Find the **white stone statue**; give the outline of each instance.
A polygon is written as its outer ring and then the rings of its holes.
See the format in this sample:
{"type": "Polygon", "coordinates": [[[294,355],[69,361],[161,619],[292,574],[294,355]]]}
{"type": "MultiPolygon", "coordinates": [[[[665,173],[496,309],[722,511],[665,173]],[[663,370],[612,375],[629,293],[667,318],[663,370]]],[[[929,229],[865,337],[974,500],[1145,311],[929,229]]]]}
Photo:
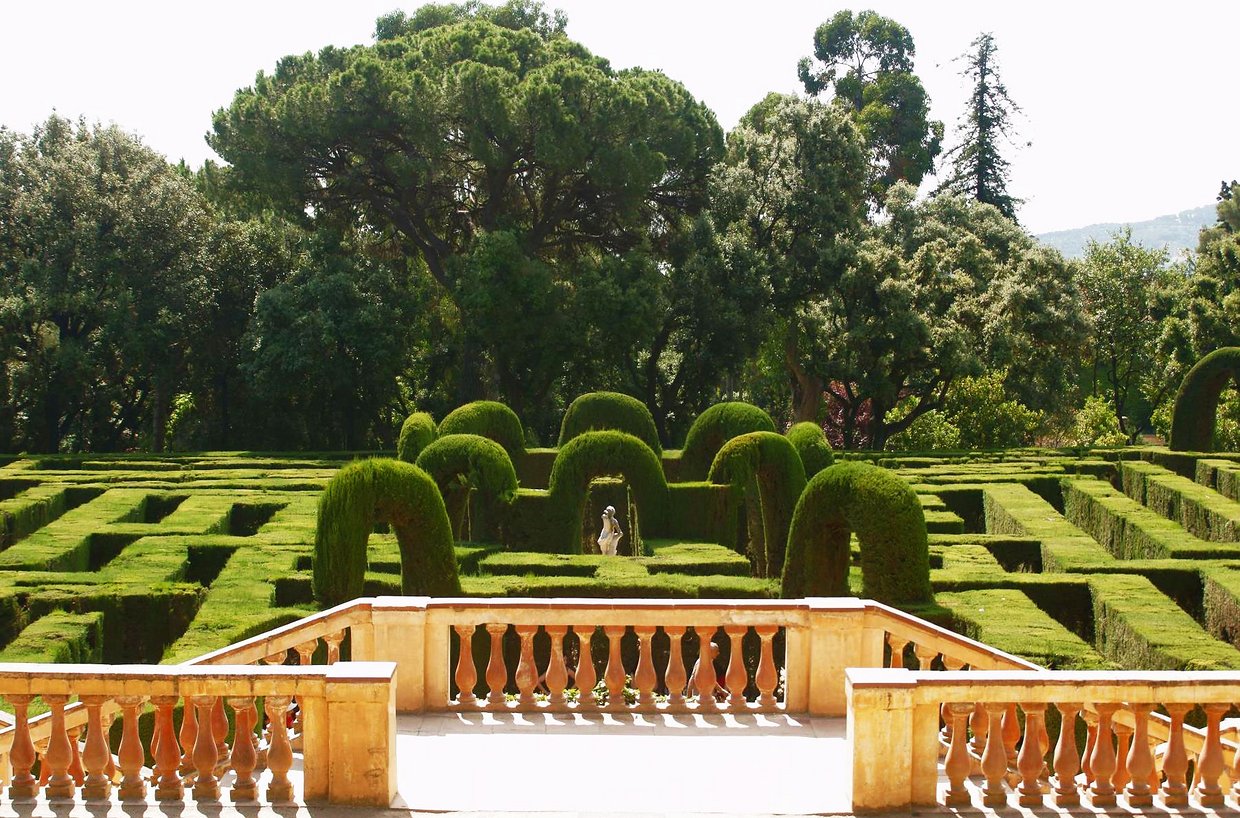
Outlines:
{"type": "Polygon", "coordinates": [[[615,516],[615,510],[614,506],[607,506],[604,511],[602,517],[602,529],[597,540],[601,555],[616,556],[619,541],[622,537],[623,533],[615,516]]]}

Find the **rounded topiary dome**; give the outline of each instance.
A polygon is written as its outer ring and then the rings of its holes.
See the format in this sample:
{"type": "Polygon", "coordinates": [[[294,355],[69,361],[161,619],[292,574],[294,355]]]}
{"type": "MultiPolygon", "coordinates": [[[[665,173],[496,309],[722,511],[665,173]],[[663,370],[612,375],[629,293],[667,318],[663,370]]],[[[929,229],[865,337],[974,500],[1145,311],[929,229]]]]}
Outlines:
{"type": "Polygon", "coordinates": [[[785,435],[801,457],[807,480],[816,474],[834,463],[834,454],[822,428],[814,422],[805,421],[792,425],[785,435]]]}
{"type": "Polygon", "coordinates": [[[418,412],[410,415],[403,423],[399,434],[397,448],[397,459],[405,462],[414,463],[422,450],[428,445],[435,440],[438,434],[436,425],[431,414],[424,412],[418,412]]]}
{"type": "Polygon", "coordinates": [[[459,434],[470,434],[482,436],[500,444],[514,461],[525,453],[524,429],[519,418],[513,410],[503,403],[492,401],[475,401],[454,409],[440,422],[438,431],[440,435],[459,434]]]}
{"type": "Polygon", "coordinates": [[[659,456],[662,452],[655,423],[649,410],[642,402],[631,396],[615,392],[599,391],[581,395],[570,404],[563,418],[558,444],[561,448],[572,439],[586,432],[593,431],[613,430],[625,432],[639,438],[659,456]]]}
{"type": "Polygon", "coordinates": [[[1226,386],[1240,374],[1240,347],[1225,347],[1203,356],[1184,377],[1175,401],[1169,446],[1172,450],[1207,452],[1212,450],[1219,399],[1226,386]]]}
{"type": "Polygon", "coordinates": [[[681,457],[681,475],[684,480],[705,480],[716,455],[726,442],[735,437],[752,432],[776,432],[776,427],[768,413],[756,406],[743,402],[723,402],[710,407],[696,418],[687,435],[681,457]]]}

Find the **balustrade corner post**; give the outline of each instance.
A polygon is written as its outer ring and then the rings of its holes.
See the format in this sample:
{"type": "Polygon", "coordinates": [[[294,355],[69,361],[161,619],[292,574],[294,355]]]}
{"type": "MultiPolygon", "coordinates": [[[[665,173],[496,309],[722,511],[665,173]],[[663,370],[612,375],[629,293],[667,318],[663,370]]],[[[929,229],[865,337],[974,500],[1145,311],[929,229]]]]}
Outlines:
{"type": "Polygon", "coordinates": [[[937,777],[938,750],[937,739],[938,704],[934,703],[917,709],[914,704],[915,681],[908,671],[849,668],[845,671],[847,704],[847,737],[852,749],[852,808],[854,812],[871,812],[903,810],[920,803],[933,804],[935,800],[934,783],[937,777]],[[915,735],[920,721],[929,735],[921,740],[915,735]],[[914,712],[919,709],[925,712],[920,719],[914,712]],[[929,727],[929,716],[934,718],[933,728],[929,727]],[[926,782],[930,783],[928,794],[924,791],[926,782]]]}
{"type": "Polygon", "coordinates": [[[788,657],[788,710],[804,701],[805,709],[810,715],[843,716],[849,711],[844,678],[844,668],[882,667],[886,631],[870,625],[864,601],[853,599],[813,598],[805,600],[808,607],[805,643],[795,656],[790,650],[788,657]],[[807,689],[803,700],[794,693],[795,683],[805,684],[807,689]],[[805,662],[804,667],[794,667],[794,661],[805,662]]]}
{"type": "Polygon", "coordinates": [[[397,778],[395,738],[399,670],[396,662],[342,662],[327,667],[324,690],[324,718],[306,720],[308,736],[307,751],[303,759],[307,796],[321,797],[322,787],[317,782],[326,781],[326,796],[329,803],[356,806],[389,807],[397,793],[397,778]]]}
{"type": "Polygon", "coordinates": [[[433,632],[427,626],[427,611],[431,597],[379,597],[372,602],[371,613],[373,648],[369,656],[354,654],[354,658],[378,662],[394,662],[397,666],[396,705],[398,712],[422,712],[429,707],[442,709],[447,705],[449,693],[450,657],[450,630],[445,626],[433,632]]]}

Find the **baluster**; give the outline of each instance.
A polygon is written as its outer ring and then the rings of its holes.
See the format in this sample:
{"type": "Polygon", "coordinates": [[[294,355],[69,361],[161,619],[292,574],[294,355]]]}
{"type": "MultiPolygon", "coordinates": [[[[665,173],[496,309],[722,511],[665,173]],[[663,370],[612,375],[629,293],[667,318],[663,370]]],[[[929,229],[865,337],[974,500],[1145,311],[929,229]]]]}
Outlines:
{"type": "Polygon", "coordinates": [[[626,626],[619,626],[609,625],[604,627],[604,633],[608,640],[609,653],[604,675],[604,679],[608,692],[608,700],[607,709],[611,711],[623,710],[626,706],[623,693],[625,681],[625,674],[621,651],[621,640],[626,630],[626,626]]]}
{"type": "Polygon", "coordinates": [[[74,726],[66,729],[71,751],[71,758],[68,773],[76,787],[83,786],[85,779],[85,772],[81,755],[80,737],[83,731],[83,726],[74,726]]]}
{"type": "Polygon", "coordinates": [[[1007,705],[1002,718],[1001,734],[1007,763],[1008,774],[1012,779],[1013,788],[1020,778],[1020,774],[1017,765],[1017,745],[1021,737],[1020,726],[1016,703],[1007,705]]]}
{"type": "MultiPolygon", "coordinates": [[[[183,785],[178,773],[181,760],[181,752],[174,726],[173,709],[179,700],[179,696],[152,696],[151,701],[156,707],[155,730],[158,737],[155,773],[156,781],[156,798],[161,801],[172,800],[182,800],[184,796],[183,785]]],[[[187,705],[184,709],[186,714],[192,714],[192,707],[187,705]]]]}
{"type": "Polygon", "coordinates": [[[229,726],[224,706],[224,696],[216,697],[210,716],[211,732],[216,744],[217,761],[214,774],[218,777],[223,775],[229,767],[230,761],[227,739],[229,726]]]}
{"type": "MultiPolygon", "coordinates": [[[[940,709],[940,717],[943,723],[943,726],[940,733],[940,741],[943,746],[950,747],[954,722],[949,707],[949,703],[945,702],[940,709]]],[[[963,669],[964,663],[943,654],[943,663],[946,670],[951,671],[957,671],[963,669]]]]}
{"type": "Polygon", "coordinates": [[[699,653],[694,675],[694,686],[698,695],[698,710],[708,712],[714,712],[718,710],[714,695],[718,682],[713,660],[718,652],[718,646],[710,640],[717,629],[717,625],[693,626],[699,637],[699,653]]]}
{"type": "Polygon", "coordinates": [[[1207,720],[1207,734],[1204,747],[1198,761],[1197,772],[1197,789],[1198,799],[1201,805],[1210,807],[1224,805],[1224,796],[1219,784],[1219,778],[1225,769],[1220,733],[1220,720],[1230,707],[1226,703],[1209,703],[1203,705],[1207,720]]]}
{"type": "MultiPolygon", "coordinates": [[[[102,724],[103,728],[102,733],[105,738],[105,743],[107,742],[116,713],[114,712],[104,712],[102,715],[102,724]]],[[[110,781],[116,781],[118,777],[115,757],[109,752],[107,758],[105,773],[110,781]]]]}
{"type": "Polygon", "coordinates": [[[312,664],[313,655],[317,649],[318,645],[318,638],[295,645],[293,649],[296,653],[299,661],[299,665],[306,666],[312,664]]]}
{"type": "Polygon", "coordinates": [[[1115,790],[1111,779],[1117,767],[1115,752],[1112,742],[1112,718],[1119,705],[1115,703],[1095,703],[1098,719],[1098,726],[1091,759],[1091,768],[1094,779],[1091,787],[1090,800],[1093,806],[1112,806],[1116,804],[1115,790]]]}
{"type": "Polygon", "coordinates": [[[484,626],[490,636],[490,654],[485,674],[485,678],[488,685],[487,705],[488,709],[501,708],[507,706],[504,692],[507,681],[507,669],[503,654],[502,640],[508,629],[508,625],[500,623],[489,623],[484,626]]]}
{"type": "Polygon", "coordinates": [[[66,730],[64,709],[69,697],[63,694],[49,694],[43,696],[43,700],[51,709],[52,715],[48,748],[43,760],[49,771],[45,791],[47,799],[72,798],[74,794],[75,784],[68,772],[72,757],[72,752],[66,730]]]}
{"type": "Polygon", "coordinates": [[[965,782],[971,770],[972,762],[968,747],[967,728],[969,719],[975,711],[975,705],[971,703],[946,703],[951,727],[951,740],[944,762],[944,770],[949,780],[949,788],[944,802],[949,806],[967,805],[971,803],[971,797],[965,782]]]}
{"type": "MultiPolygon", "coordinates": [[[[138,727],[140,709],[145,697],[136,695],[118,696],[116,700],[122,711],[122,734],[118,752],[119,765],[122,775],[119,791],[120,800],[144,800],[147,793],[146,781],[142,778],[142,770],[145,760],[138,727]]],[[[156,743],[152,735],[152,744],[156,743]]]]}
{"type": "Polygon", "coordinates": [[[40,787],[45,786],[50,776],[51,769],[44,759],[46,755],[50,738],[45,737],[35,742],[36,755],[40,762],[40,773],[38,783],[40,787]]]}
{"type": "Polygon", "coordinates": [[[985,749],[988,737],[989,727],[989,720],[982,703],[977,703],[969,721],[969,725],[973,735],[972,741],[970,746],[971,754],[980,761],[985,749]]]}
{"type": "Polygon", "coordinates": [[[770,625],[755,626],[755,630],[759,637],[761,646],[759,664],[755,677],[755,685],[759,692],[757,703],[759,710],[768,711],[776,708],[777,702],[774,691],[778,683],[778,673],[776,669],[773,654],[773,638],[778,631],[778,626],[770,625]]]}
{"type": "Polygon", "coordinates": [[[32,696],[28,694],[9,694],[5,697],[13,705],[15,717],[14,736],[10,752],[10,761],[12,768],[12,776],[8,790],[9,798],[13,801],[38,797],[38,781],[30,772],[36,760],[36,754],[29,727],[28,709],[32,696]]]}
{"type": "Polygon", "coordinates": [[[109,699],[105,696],[92,695],[80,697],[86,708],[88,725],[85,752],[82,759],[84,763],[85,771],[82,796],[87,801],[109,800],[111,793],[111,782],[106,773],[110,752],[103,732],[102,705],[109,699]]]}
{"type": "MultiPolygon", "coordinates": [[[[211,725],[213,708],[217,697],[202,695],[197,695],[190,698],[196,711],[199,727],[192,751],[192,758],[196,772],[193,794],[194,798],[199,801],[218,800],[220,796],[219,782],[214,773],[218,755],[211,725]]],[[[186,709],[191,705],[187,702],[186,709]]]]}
{"type": "Polygon", "coordinates": [[[1131,778],[1127,762],[1133,731],[1128,725],[1118,722],[1113,722],[1113,731],[1117,738],[1116,769],[1112,776],[1112,784],[1117,794],[1123,793],[1131,778]]]}
{"type": "Polygon", "coordinates": [[[270,654],[262,659],[263,662],[268,665],[283,665],[287,658],[289,650],[287,649],[270,654]]]}
{"type": "Polygon", "coordinates": [[[1036,703],[1022,703],[1021,708],[1025,714],[1025,724],[1024,741],[1020,749],[1017,761],[1017,767],[1022,778],[1019,800],[1020,806],[1037,806],[1043,804],[1043,793],[1039,777],[1043,769],[1045,749],[1042,744],[1042,727],[1045,716],[1045,705],[1036,703]]]}
{"type": "Polygon", "coordinates": [[[983,802],[987,806],[995,806],[1006,805],[1007,799],[1005,788],[1005,779],[1007,771],[1007,761],[1002,723],[1008,705],[1001,703],[986,703],[984,707],[988,721],[988,733],[985,747],[981,761],[982,772],[986,779],[983,802]]]}
{"type": "Polygon", "coordinates": [[[285,723],[286,715],[290,700],[290,696],[266,696],[264,703],[264,707],[271,726],[271,740],[267,756],[267,766],[272,774],[272,779],[268,785],[266,792],[268,802],[273,803],[293,800],[293,786],[287,775],[293,761],[293,753],[285,723]]]}
{"type": "Polygon", "coordinates": [[[574,682],[579,691],[578,702],[579,708],[592,708],[597,705],[594,689],[597,682],[597,676],[594,666],[591,643],[595,629],[595,625],[574,625],[573,630],[579,641],[578,664],[574,674],[574,682]]]}
{"type": "Polygon", "coordinates": [[[1080,759],[1076,743],[1076,727],[1077,715],[1084,705],[1077,703],[1057,703],[1057,708],[1061,714],[1061,726],[1053,761],[1056,776],[1054,802],[1057,807],[1069,807],[1079,805],[1080,801],[1079,789],[1076,778],[1080,767],[1080,759]]]}
{"type": "Polygon", "coordinates": [[[257,715],[254,698],[248,697],[228,697],[228,705],[234,710],[234,740],[230,758],[235,777],[231,790],[231,800],[235,803],[239,801],[252,801],[257,799],[257,783],[253,773],[257,763],[257,753],[254,732],[257,715]]]}
{"type": "Polygon", "coordinates": [[[519,692],[518,703],[522,705],[531,705],[535,703],[534,691],[538,677],[533,650],[533,639],[538,630],[539,626],[535,625],[516,625],[515,629],[520,641],[519,661],[515,674],[515,681],[519,692]]]}
{"type": "Polygon", "coordinates": [[[745,689],[748,683],[748,673],[745,667],[742,646],[744,636],[748,630],[747,626],[726,625],[723,630],[729,639],[729,660],[725,675],[725,682],[729,692],[727,699],[727,708],[733,711],[743,711],[747,709],[747,701],[745,697],[745,689]]]}
{"type": "Polygon", "coordinates": [[[179,770],[182,776],[187,778],[185,784],[192,783],[194,766],[192,756],[197,740],[198,730],[197,716],[194,708],[187,697],[184,702],[182,709],[182,722],[178,736],[182,752],[179,770]]]}
{"type": "Polygon", "coordinates": [[[1127,768],[1131,778],[1131,782],[1127,789],[1129,806],[1152,806],[1153,800],[1151,792],[1151,774],[1154,770],[1154,761],[1150,748],[1148,729],[1148,717],[1153,705],[1142,703],[1130,703],[1129,708],[1134,714],[1134,724],[1131,748],[1127,758],[1127,768]]]}
{"type": "Polygon", "coordinates": [[[662,626],[669,639],[669,654],[667,666],[665,670],[665,682],[668,692],[668,710],[684,710],[686,704],[684,693],[688,680],[682,652],[682,639],[686,631],[686,626],[662,626]]]}
{"type": "Polygon", "coordinates": [[[569,627],[563,625],[549,625],[543,627],[550,639],[550,657],[545,677],[545,681],[549,694],[549,705],[560,707],[566,705],[566,699],[564,691],[567,685],[568,674],[563,649],[563,643],[569,627]]]}
{"type": "Polygon", "coordinates": [[[633,679],[634,686],[637,691],[637,703],[639,707],[652,708],[655,704],[655,696],[654,689],[657,682],[657,677],[653,660],[653,646],[652,641],[657,628],[652,625],[634,626],[634,631],[638,639],[639,647],[639,660],[633,679]]]}
{"type": "Polygon", "coordinates": [[[1184,718],[1193,705],[1178,703],[1164,705],[1171,720],[1166,750],[1164,754],[1162,767],[1165,778],[1162,788],[1164,802],[1167,807],[1187,806],[1189,802],[1188,793],[1187,774],[1189,763],[1183,735],[1184,718]]]}
{"type": "Polygon", "coordinates": [[[886,640],[890,648],[890,654],[888,663],[888,667],[895,669],[904,667],[904,652],[909,640],[898,637],[891,633],[887,633],[886,640]]]}
{"type": "Polygon", "coordinates": [[[1085,709],[1083,705],[1082,716],[1086,723],[1086,743],[1082,757],[1082,771],[1085,777],[1085,783],[1087,793],[1094,781],[1094,776],[1092,766],[1093,751],[1097,741],[1098,717],[1096,711],[1085,709]]]}
{"type": "Polygon", "coordinates": [[[323,636],[323,639],[327,647],[327,664],[334,664],[340,661],[341,650],[341,646],[345,636],[344,630],[323,636]]]}
{"type": "Polygon", "coordinates": [[[914,646],[914,652],[917,659],[920,671],[930,671],[933,660],[938,656],[938,651],[930,647],[915,643],[914,646]]]}
{"type": "Polygon", "coordinates": [[[458,659],[455,675],[455,681],[458,688],[458,705],[464,705],[475,704],[477,700],[474,690],[477,680],[477,670],[475,666],[472,650],[472,638],[477,626],[473,624],[458,624],[453,627],[459,638],[459,648],[458,659]]]}

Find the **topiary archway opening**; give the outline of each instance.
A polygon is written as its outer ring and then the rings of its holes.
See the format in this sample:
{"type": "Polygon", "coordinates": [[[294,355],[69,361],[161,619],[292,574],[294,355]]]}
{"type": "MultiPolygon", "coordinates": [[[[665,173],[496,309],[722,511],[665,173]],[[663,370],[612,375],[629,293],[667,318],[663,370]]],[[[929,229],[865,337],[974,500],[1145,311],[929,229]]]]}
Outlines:
{"type": "Polygon", "coordinates": [[[860,544],[863,596],[892,604],[925,602],[932,600],[926,525],[921,503],[909,484],[894,473],[869,464],[848,462],[832,465],[810,480],[799,500],[793,516],[781,588],[784,598],[849,595],[850,535],[855,532],[860,544]]]}
{"type": "Polygon", "coordinates": [[[330,607],[364,595],[367,542],[376,522],[387,522],[396,534],[401,557],[401,589],[407,595],[459,596],[461,591],[449,519],[437,485],[425,471],[411,464],[389,459],[370,459],[353,462],[342,468],[327,485],[319,499],[313,570],[313,595],[323,607],[330,607]]]}
{"type": "Polygon", "coordinates": [[[460,539],[501,541],[500,526],[504,509],[513,501],[518,489],[518,479],[510,457],[501,445],[485,437],[471,434],[451,434],[438,438],[425,447],[418,456],[416,464],[434,480],[445,502],[455,538],[460,539]],[[477,499],[471,503],[471,495],[477,499]]]}
{"type": "Polygon", "coordinates": [[[1230,381],[1240,378],[1240,347],[1225,347],[1205,355],[1191,368],[1182,381],[1174,406],[1169,447],[1175,451],[1188,451],[1207,452],[1213,450],[1213,439],[1220,396],[1230,381]]]}
{"type": "Polygon", "coordinates": [[[558,553],[581,553],[581,529],[586,500],[591,481],[598,477],[620,476],[627,482],[641,516],[642,527],[649,534],[660,535],[665,533],[668,497],[668,486],[659,459],[645,443],[633,435],[617,431],[591,431],[573,438],[559,450],[550,474],[549,486],[550,504],[557,515],[555,542],[549,544],[549,550],[558,553]]]}

